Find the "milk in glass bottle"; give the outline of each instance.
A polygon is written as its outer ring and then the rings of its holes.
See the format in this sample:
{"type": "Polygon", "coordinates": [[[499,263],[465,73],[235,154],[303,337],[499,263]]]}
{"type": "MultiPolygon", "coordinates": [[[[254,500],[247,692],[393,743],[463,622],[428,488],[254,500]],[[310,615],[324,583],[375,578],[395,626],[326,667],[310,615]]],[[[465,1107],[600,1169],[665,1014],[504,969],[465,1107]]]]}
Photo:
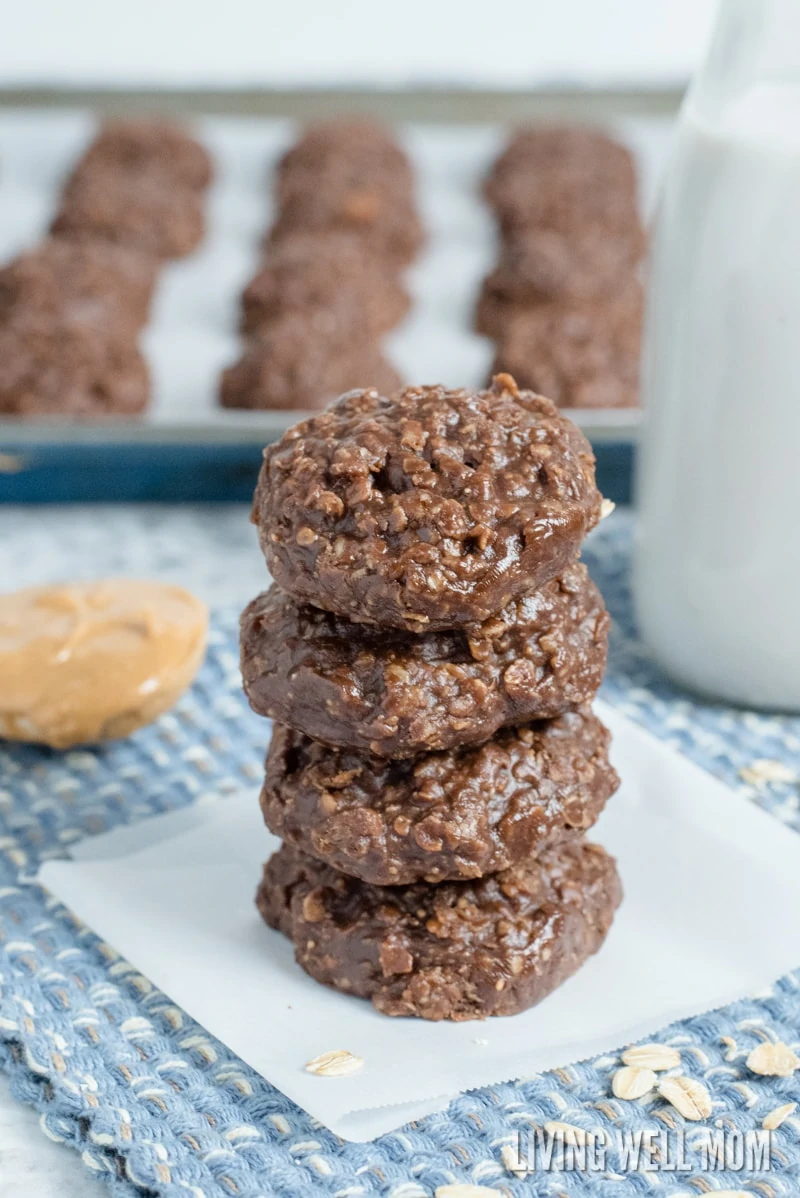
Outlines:
{"type": "Polygon", "coordinates": [[[640,631],[659,662],[675,680],[705,694],[744,705],[800,711],[800,0],[723,0],[708,59],[684,104],[657,215],[650,269],[643,371],[644,427],[637,482],[640,513],[635,569],[635,597],[640,631]]]}

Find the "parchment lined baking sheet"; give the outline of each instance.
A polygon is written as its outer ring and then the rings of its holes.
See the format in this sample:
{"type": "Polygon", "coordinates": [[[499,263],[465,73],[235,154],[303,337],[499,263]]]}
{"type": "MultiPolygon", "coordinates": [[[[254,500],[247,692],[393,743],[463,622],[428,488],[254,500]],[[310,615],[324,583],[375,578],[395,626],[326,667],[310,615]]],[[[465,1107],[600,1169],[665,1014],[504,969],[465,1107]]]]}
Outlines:
{"type": "MultiPolygon", "coordinates": [[[[239,294],[255,268],[260,240],[271,219],[270,181],[275,161],[299,130],[291,121],[250,117],[205,117],[196,122],[197,133],[213,153],[217,174],[208,202],[208,236],[196,254],[163,270],[144,347],[152,368],[154,396],[150,411],[136,424],[66,425],[6,420],[0,422],[0,438],[6,444],[55,440],[72,442],[174,440],[206,442],[268,440],[298,419],[298,413],[234,412],[220,410],[216,403],[218,373],[238,355],[237,323],[239,294]]],[[[492,344],[472,332],[471,319],[480,281],[496,257],[492,219],[479,194],[480,180],[509,132],[498,125],[398,124],[398,135],[414,161],[418,182],[418,201],[428,233],[427,245],[407,276],[414,303],[409,318],[387,340],[387,349],[407,381],[475,385],[484,381],[492,359],[492,344]]],[[[95,123],[90,113],[58,110],[28,111],[0,110],[0,261],[34,243],[45,231],[65,174],[92,135],[95,123]]],[[[634,149],[639,167],[642,207],[646,216],[652,209],[657,183],[669,147],[672,119],[642,115],[603,123],[634,149]]],[[[630,437],[638,424],[638,411],[571,413],[593,436],[630,437]]]]}

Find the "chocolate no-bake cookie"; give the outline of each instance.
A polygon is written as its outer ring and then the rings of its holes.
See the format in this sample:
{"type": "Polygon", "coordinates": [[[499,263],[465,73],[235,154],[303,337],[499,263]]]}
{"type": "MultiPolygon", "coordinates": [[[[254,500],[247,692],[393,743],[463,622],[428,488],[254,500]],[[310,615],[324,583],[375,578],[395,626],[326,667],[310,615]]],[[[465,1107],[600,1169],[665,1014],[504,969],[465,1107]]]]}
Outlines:
{"type": "Polygon", "coordinates": [[[498,265],[484,280],[477,308],[476,327],[479,332],[494,338],[502,337],[507,321],[522,311],[550,302],[583,303],[602,302],[611,298],[635,276],[644,248],[644,237],[583,234],[568,235],[545,229],[510,237],[503,244],[498,265]]]}
{"type": "Polygon", "coordinates": [[[408,294],[393,271],[368,251],[358,237],[352,234],[331,232],[323,236],[312,233],[299,233],[285,238],[269,250],[263,266],[247,286],[242,297],[242,332],[255,334],[266,324],[289,314],[307,315],[311,311],[327,310],[335,312],[344,305],[350,312],[359,337],[373,336],[386,332],[400,322],[407,312],[410,303],[408,294]]]}
{"type": "Polygon", "coordinates": [[[343,173],[335,175],[316,186],[310,186],[280,208],[278,217],[270,231],[266,245],[273,247],[299,232],[312,233],[320,237],[336,232],[355,234],[373,257],[380,258],[395,268],[408,264],[418,253],[423,241],[422,227],[411,197],[397,194],[393,187],[372,176],[352,181],[343,173]]]}
{"type": "Polygon", "coordinates": [[[504,322],[493,369],[507,370],[519,380],[520,385],[543,391],[562,408],[613,408],[635,406],[638,402],[643,306],[642,288],[637,279],[631,278],[624,288],[605,302],[544,304],[516,312],[504,322]]]}
{"type": "Polygon", "coordinates": [[[211,177],[211,164],[207,151],[180,127],[158,120],[115,121],[104,127],[74,168],[65,185],[51,231],[60,237],[101,239],[130,246],[156,258],[165,259],[184,256],[196,247],[204,235],[204,194],[211,177]]]}
{"type": "Polygon", "coordinates": [[[303,315],[291,313],[263,327],[257,335],[247,341],[241,358],[223,372],[220,384],[220,404],[226,408],[318,410],[343,391],[354,387],[371,386],[391,391],[400,385],[400,377],[378,348],[355,327],[353,310],[342,305],[337,308],[315,310],[303,315]]]}
{"type": "Polygon", "coordinates": [[[399,195],[410,198],[413,192],[413,174],[409,160],[387,127],[375,121],[361,118],[341,118],[316,123],[307,127],[301,136],[281,158],[276,171],[276,198],[282,208],[315,187],[333,178],[345,179],[354,187],[372,177],[382,180],[399,195]]]}
{"type": "Polygon", "coordinates": [[[136,248],[142,253],[163,260],[185,256],[197,247],[204,234],[204,205],[202,192],[180,188],[174,189],[159,176],[149,173],[131,176],[107,168],[77,175],[65,186],[58,212],[51,225],[52,234],[75,239],[99,239],[136,248]]]}
{"type": "Polygon", "coordinates": [[[146,407],[149,397],[149,377],[147,367],[134,342],[128,339],[99,336],[95,330],[64,322],[45,322],[20,318],[0,326],[0,413],[26,417],[75,418],[124,417],[137,414],[146,407]]]}
{"type": "Polygon", "coordinates": [[[103,174],[107,171],[127,175],[131,179],[144,174],[157,176],[168,185],[203,191],[212,179],[212,164],[207,150],[182,126],[161,118],[128,118],[106,122],[74,168],[71,177],[78,175],[103,174]]]}
{"type": "Polygon", "coordinates": [[[300,607],[275,587],[253,600],[241,618],[241,662],[245,689],[253,709],[325,743],[394,758],[484,741],[503,725],[554,716],[590,700],[599,687],[606,664],[608,619],[601,597],[583,565],[575,564],[538,590],[515,601],[494,617],[453,630],[418,633],[359,624],[309,606],[300,607]]]}
{"type": "Polygon", "coordinates": [[[576,971],[602,944],[622,895],[614,861],[601,847],[580,840],[555,846],[535,861],[478,880],[379,888],[343,875],[285,844],[267,863],[256,900],[263,919],[292,939],[298,964],[318,981],[346,993],[368,999],[384,1014],[460,1021],[517,1013],[540,1001],[576,971]]]}
{"type": "Polygon", "coordinates": [[[310,126],[278,164],[276,183],[277,218],[270,232],[268,245],[275,246],[300,232],[320,237],[340,231],[356,235],[368,253],[395,268],[413,260],[424,238],[415,205],[413,175],[409,161],[386,128],[373,121],[354,119],[323,122],[310,126]]]}
{"type": "Polygon", "coordinates": [[[608,759],[609,733],[588,708],[502,730],[478,748],[456,748],[403,761],[388,761],[340,749],[331,749],[285,726],[276,726],[268,754],[261,805],[268,828],[288,843],[344,873],[381,886],[477,877],[525,864],[559,841],[589,829],[620,782],[608,759]]]}
{"type": "Polygon", "coordinates": [[[364,248],[388,264],[403,265],[414,257],[422,243],[422,232],[415,206],[412,168],[406,156],[383,126],[371,121],[354,119],[319,123],[310,127],[279,163],[276,182],[277,218],[270,232],[269,244],[274,246],[300,232],[320,236],[340,232],[356,235],[364,248]]]}
{"type": "Polygon", "coordinates": [[[254,499],[253,516],[270,570],[278,585],[300,603],[309,603],[354,620],[421,632],[483,621],[561,573],[576,557],[581,540],[599,518],[601,498],[595,484],[593,455],[584,435],[546,398],[518,389],[512,378],[501,374],[487,391],[474,392],[436,387],[409,388],[388,398],[373,390],[344,394],[329,410],[295,426],[266,451],[254,499]]]}
{"type": "Polygon", "coordinates": [[[368,120],[321,122],[308,128],[278,164],[276,188],[278,215],[267,236],[264,264],[243,292],[241,326],[245,341],[241,358],[223,373],[220,383],[220,403],[227,408],[310,410],[320,409],[342,392],[365,387],[393,391],[401,380],[380,347],[380,337],[403,319],[409,307],[409,297],[398,276],[398,266],[413,256],[420,241],[420,228],[413,201],[413,182],[409,161],[382,126],[368,120]]]}
{"type": "Polygon", "coordinates": [[[599,131],[582,128],[541,126],[518,132],[495,163],[483,188],[505,235],[527,229],[550,229],[565,232],[632,234],[638,238],[639,223],[635,169],[632,156],[626,148],[599,131]]]}
{"type": "Polygon", "coordinates": [[[0,326],[22,318],[29,324],[39,321],[47,324],[62,322],[96,331],[98,336],[133,337],[147,321],[156,278],[156,262],[128,248],[107,243],[50,238],[0,269],[0,326]]]}

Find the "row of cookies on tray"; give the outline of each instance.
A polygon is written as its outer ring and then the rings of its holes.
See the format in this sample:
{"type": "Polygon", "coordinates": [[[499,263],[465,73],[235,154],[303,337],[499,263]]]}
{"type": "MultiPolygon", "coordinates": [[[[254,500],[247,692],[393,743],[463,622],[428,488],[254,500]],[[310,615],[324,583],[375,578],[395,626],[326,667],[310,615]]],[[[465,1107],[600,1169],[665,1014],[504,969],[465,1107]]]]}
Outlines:
{"type": "MultiPolygon", "coordinates": [[[[105,126],[67,178],[47,240],[0,270],[0,414],[90,418],[137,415],[150,400],[150,379],[138,342],[162,263],[190,253],[203,239],[205,197],[213,169],[207,151],[183,129],[166,121],[117,121],[105,126]]],[[[401,383],[381,339],[404,318],[410,303],[402,273],[423,244],[410,161],[388,131],[374,122],[339,120],[310,126],[279,162],[274,183],[278,217],[266,234],[262,260],[241,299],[242,356],[221,376],[220,402],[227,407],[313,409],[350,387],[370,385],[389,392],[401,383]]],[[[597,131],[542,128],[515,136],[486,181],[486,198],[498,216],[504,246],[498,268],[486,279],[478,305],[477,328],[497,340],[496,368],[512,367],[523,381],[567,406],[622,406],[635,402],[641,294],[637,273],[644,240],[636,208],[634,169],[629,152],[597,131]]]]}
{"type": "Polygon", "coordinates": [[[637,184],[631,155],[623,146],[601,133],[582,129],[532,128],[517,134],[493,166],[483,189],[498,224],[501,245],[497,267],[485,278],[477,309],[476,328],[495,342],[494,370],[509,370],[521,385],[547,395],[563,408],[599,408],[632,406],[638,399],[643,290],[640,275],[646,240],[637,202],[637,184]]]}
{"type": "Polygon", "coordinates": [[[340,122],[311,127],[279,162],[275,180],[276,218],[266,238],[263,262],[243,293],[241,327],[246,342],[241,358],[223,373],[220,390],[221,405],[235,408],[312,409],[341,392],[366,383],[389,393],[401,385],[399,376],[382,351],[381,338],[405,317],[410,302],[401,273],[417,253],[423,238],[415,203],[413,173],[408,158],[383,126],[361,122],[340,122]]]}
{"type": "Polygon", "coordinates": [[[183,130],[168,123],[138,120],[108,123],[73,168],[62,189],[47,239],[0,270],[0,413],[21,416],[87,418],[136,415],[145,409],[150,399],[150,372],[139,345],[140,332],[147,323],[159,270],[168,260],[189,254],[204,238],[204,199],[213,172],[208,152],[183,130]]]}

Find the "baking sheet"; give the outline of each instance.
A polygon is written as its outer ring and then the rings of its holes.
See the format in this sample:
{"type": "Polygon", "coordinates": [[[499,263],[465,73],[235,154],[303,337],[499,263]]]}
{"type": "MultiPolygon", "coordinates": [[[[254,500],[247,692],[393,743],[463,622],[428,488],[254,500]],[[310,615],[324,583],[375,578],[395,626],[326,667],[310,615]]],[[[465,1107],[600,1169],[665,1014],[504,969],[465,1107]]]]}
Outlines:
{"type": "MultiPolygon", "coordinates": [[[[195,255],[164,268],[143,345],[152,369],[154,399],[149,411],[138,423],[67,424],[0,420],[0,439],[5,446],[23,442],[171,441],[195,442],[268,441],[297,420],[300,413],[236,412],[219,409],[216,402],[218,373],[240,353],[236,329],[240,293],[256,267],[260,239],[271,220],[270,175],[278,157],[299,131],[289,120],[212,116],[196,122],[197,132],[214,156],[217,173],[208,201],[208,236],[195,255]]],[[[407,274],[414,305],[408,319],[387,338],[387,351],[407,380],[475,386],[484,382],[492,360],[492,344],[471,331],[472,315],[481,279],[494,263],[497,251],[491,214],[480,198],[479,183],[508,133],[498,125],[398,124],[398,135],[414,161],[418,182],[418,202],[428,233],[426,248],[407,274]]],[[[0,110],[0,262],[37,241],[45,231],[66,172],[94,133],[94,120],[88,112],[0,110]]],[[[605,124],[637,154],[644,214],[650,213],[673,127],[671,118],[628,117],[605,124]]],[[[570,412],[595,439],[631,437],[638,425],[638,411],[570,412]]]]}
{"type": "Polygon", "coordinates": [[[800,836],[602,702],[596,709],[614,735],[612,757],[624,781],[590,836],[617,856],[626,896],[604,947],[567,983],[537,1007],[514,1017],[456,1024],[385,1018],[363,1001],[330,991],[307,977],[294,962],[290,942],[264,926],[252,905],[261,863],[278,844],[264,829],[255,792],[204,803],[85,841],[71,849],[73,860],[47,862],[38,879],[208,1030],[308,1112],[346,1139],[367,1140],[444,1106],[456,1093],[486,1084],[523,1077],[618,1048],[675,1020],[756,991],[800,963],[800,921],[764,915],[796,911],[800,902],[800,836]],[[366,1060],[360,1073],[335,1079],[308,1075],[303,1064],[322,1052],[345,1048],[366,1060]]]}

